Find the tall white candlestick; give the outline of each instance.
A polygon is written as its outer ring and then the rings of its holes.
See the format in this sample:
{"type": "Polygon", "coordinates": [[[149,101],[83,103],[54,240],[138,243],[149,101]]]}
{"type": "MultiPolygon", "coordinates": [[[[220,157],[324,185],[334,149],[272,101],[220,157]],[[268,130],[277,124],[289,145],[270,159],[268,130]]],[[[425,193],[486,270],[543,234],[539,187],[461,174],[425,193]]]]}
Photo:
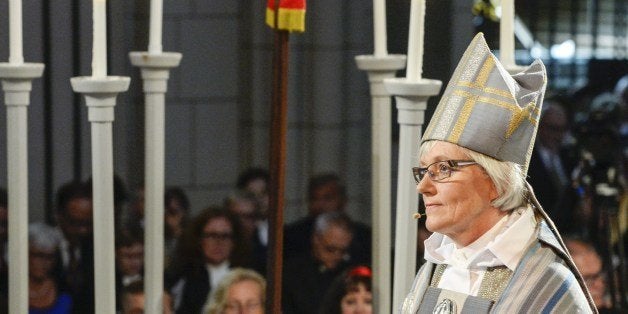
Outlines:
{"type": "Polygon", "coordinates": [[[93,44],[92,67],[92,77],[103,77],[107,76],[107,52],[106,29],[106,0],[93,0],[93,44]]]}
{"type": "Polygon", "coordinates": [[[422,74],[423,52],[425,8],[425,0],[412,0],[411,6],[409,34],[408,47],[408,59],[406,71],[406,78],[411,81],[415,82],[421,80],[422,74]]]}
{"type": "Polygon", "coordinates": [[[500,58],[502,63],[506,66],[515,66],[514,45],[514,0],[502,0],[501,5],[500,35],[500,58]]]}
{"type": "Polygon", "coordinates": [[[377,57],[382,57],[388,54],[387,49],[387,41],[386,18],[386,4],[385,0],[373,0],[373,12],[374,34],[374,55],[377,57]]]}
{"type": "Polygon", "coordinates": [[[9,0],[9,21],[10,31],[9,35],[10,39],[10,51],[9,62],[13,64],[22,64],[24,61],[23,57],[22,26],[22,0],[9,0]]]}
{"type": "Polygon", "coordinates": [[[162,53],[162,31],[163,9],[163,0],[151,0],[150,11],[150,18],[149,41],[149,48],[148,46],[149,53],[162,53]]]}

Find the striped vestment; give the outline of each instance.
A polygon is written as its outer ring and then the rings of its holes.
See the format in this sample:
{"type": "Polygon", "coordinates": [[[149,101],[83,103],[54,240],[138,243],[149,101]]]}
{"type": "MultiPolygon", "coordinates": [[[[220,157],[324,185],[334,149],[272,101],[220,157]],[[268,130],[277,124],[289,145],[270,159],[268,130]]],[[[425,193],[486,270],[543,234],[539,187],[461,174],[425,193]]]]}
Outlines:
{"type": "MultiPolygon", "coordinates": [[[[491,313],[592,313],[598,311],[589,302],[584,290],[580,286],[576,270],[557,239],[544,221],[537,226],[537,240],[528,249],[516,269],[504,292],[491,309],[491,313]]],[[[415,314],[418,310],[433,273],[434,264],[428,262],[421,267],[416,277],[411,290],[401,307],[400,313],[407,314],[415,314]]],[[[464,308],[458,310],[466,313],[464,308]]]]}

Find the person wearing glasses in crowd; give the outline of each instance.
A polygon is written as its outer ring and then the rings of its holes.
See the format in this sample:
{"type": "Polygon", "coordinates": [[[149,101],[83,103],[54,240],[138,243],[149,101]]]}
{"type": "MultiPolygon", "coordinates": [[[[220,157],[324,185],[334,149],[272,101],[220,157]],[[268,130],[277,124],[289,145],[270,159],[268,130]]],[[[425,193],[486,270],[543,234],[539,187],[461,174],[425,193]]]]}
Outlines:
{"type": "Polygon", "coordinates": [[[329,212],[318,215],[315,221],[313,234],[310,239],[311,243],[311,250],[286,260],[283,269],[283,291],[282,302],[284,314],[299,314],[318,313],[321,301],[334,279],[349,266],[349,248],[354,235],[351,221],[346,214],[339,212],[329,212]]]}
{"type": "Polygon", "coordinates": [[[537,201],[525,178],[535,137],[547,79],[544,65],[538,60],[518,74],[510,75],[490,51],[481,33],[474,38],[456,69],[423,136],[418,154],[420,166],[412,170],[425,206],[426,228],[434,233],[425,241],[425,264],[421,267],[403,304],[393,305],[403,313],[522,313],[588,313],[597,311],[590,296],[554,225],[537,201]]]}
{"type": "Polygon", "coordinates": [[[263,314],[265,310],[266,283],[264,278],[258,273],[253,270],[242,268],[234,268],[223,278],[212,295],[209,302],[206,306],[205,314],[239,314],[243,313],[250,314],[263,314]]]}
{"type": "Polygon", "coordinates": [[[176,313],[196,314],[201,312],[209,294],[216,289],[219,282],[229,271],[233,267],[242,265],[242,233],[238,218],[224,208],[210,207],[199,213],[186,230],[177,248],[171,264],[166,273],[166,287],[173,297],[176,313]]]}

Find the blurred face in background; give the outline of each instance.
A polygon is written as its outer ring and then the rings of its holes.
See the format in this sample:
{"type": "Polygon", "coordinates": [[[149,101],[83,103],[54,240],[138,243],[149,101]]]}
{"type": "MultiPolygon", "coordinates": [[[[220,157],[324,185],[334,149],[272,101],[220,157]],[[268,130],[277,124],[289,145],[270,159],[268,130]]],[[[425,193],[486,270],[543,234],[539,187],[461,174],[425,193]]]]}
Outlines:
{"type": "Polygon", "coordinates": [[[248,191],[254,194],[258,201],[260,205],[259,211],[262,216],[266,217],[268,211],[269,203],[268,186],[267,181],[261,178],[257,178],[248,182],[245,188],[248,191]]]}
{"type": "Polygon", "coordinates": [[[309,210],[310,214],[315,216],[324,213],[339,211],[344,210],[345,200],[341,193],[340,188],[336,182],[330,182],[318,187],[311,192],[309,203],[309,210]]]}
{"type": "Polygon", "coordinates": [[[608,307],[605,299],[606,285],[603,273],[602,263],[601,259],[597,253],[578,242],[572,242],[567,245],[576,266],[580,272],[591,295],[595,304],[599,308],[608,307]]]}
{"type": "Polygon", "coordinates": [[[255,203],[249,200],[241,199],[236,199],[230,203],[229,207],[229,211],[235,214],[238,218],[242,227],[242,230],[245,234],[247,238],[251,237],[256,229],[257,215],[257,207],[255,203]]]}
{"type": "Polygon", "coordinates": [[[165,204],[164,221],[165,223],[166,233],[168,236],[177,237],[181,234],[183,225],[183,220],[185,216],[186,212],[183,206],[178,200],[173,198],[169,200],[167,204],[165,204]]]}
{"type": "Polygon", "coordinates": [[[143,267],[144,259],[143,255],[144,253],[144,245],[141,243],[135,243],[134,245],[128,246],[119,247],[116,251],[116,257],[118,269],[122,274],[126,276],[141,275],[143,267]]]}
{"type": "Polygon", "coordinates": [[[372,314],[372,293],[366,289],[364,284],[360,283],[352,290],[347,293],[341,300],[341,314],[372,314]]]}
{"type": "Polygon", "coordinates": [[[91,237],[93,228],[92,225],[93,218],[92,217],[93,213],[92,200],[89,198],[75,198],[70,200],[66,206],[65,212],[62,212],[59,221],[60,226],[64,234],[68,241],[75,245],[77,245],[91,237]]]}
{"type": "Polygon", "coordinates": [[[48,278],[52,270],[55,265],[55,250],[48,250],[31,246],[29,249],[29,276],[31,279],[36,281],[41,280],[48,278]]]}
{"type": "Polygon", "coordinates": [[[229,220],[225,217],[214,217],[206,223],[201,235],[201,248],[207,263],[217,265],[229,259],[234,247],[234,239],[233,228],[229,220]]]}
{"type": "Polygon", "coordinates": [[[323,233],[314,233],[312,240],[314,256],[328,269],[334,269],[342,262],[349,248],[352,238],[352,234],[343,228],[335,225],[330,225],[323,233]]]}
{"type": "Polygon", "coordinates": [[[262,298],[262,288],[258,282],[251,280],[244,280],[235,283],[229,287],[226,298],[226,307],[224,313],[227,314],[235,313],[258,314],[264,314],[264,306],[262,298]]]}

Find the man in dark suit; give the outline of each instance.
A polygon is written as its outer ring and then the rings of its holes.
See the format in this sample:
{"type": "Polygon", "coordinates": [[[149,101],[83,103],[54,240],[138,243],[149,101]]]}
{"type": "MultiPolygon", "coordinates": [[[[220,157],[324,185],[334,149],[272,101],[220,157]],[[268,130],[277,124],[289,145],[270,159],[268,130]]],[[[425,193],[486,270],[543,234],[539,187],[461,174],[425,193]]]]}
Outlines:
{"type": "Polygon", "coordinates": [[[56,221],[63,237],[60,247],[60,263],[58,271],[59,281],[64,289],[71,294],[73,301],[73,313],[94,313],[94,300],[93,231],[93,215],[92,192],[91,184],[82,182],[71,182],[61,187],[57,193],[56,221]]]}
{"type": "MultiPolygon", "coordinates": [[[[334,212],[344,213],[346,202],[346,190],[339,177],[335,174],[328,173],[315,176],[310,179],[308,187],[308,216],[286,226],[284,233],[284,258],[287,259],[311,250],[310,240],[313,233],[315,220],[320,214],[334,212]]],[[[353,221],[351,222],[354,235],[348,253],[352,262],[362,264],[370,264],[371,244],[371,231],[369,226],[353,221]]]]}
{"type": "Polygon", "coordinates": [[[283,294],[282,298],[283,312],[287,314],[312,314],[319,313],[319,307],[324,296],[334,279],[351,264],[347,257],[351,243],[354,237],[351,220],[342,212],[329,212],[318,215],[315,220],[313,233],[308,241],[310,250],[301,252],[285,261],[283,271],[283,294]]]}
{"type": "Polygon", "coordinates": [[[564,145],[565,139],[568,129],[568,119],[564,108],[559,103],[547,100],[542,112],[536,141],[530,163],[529,172],[529,182],[532,186],[539,201],[561,231],[566,232],[573,230],[572,217],[576,200],[574,192],[571,186],[571,173],[574,167],[575,159],[573,149],[564,145]]]}

